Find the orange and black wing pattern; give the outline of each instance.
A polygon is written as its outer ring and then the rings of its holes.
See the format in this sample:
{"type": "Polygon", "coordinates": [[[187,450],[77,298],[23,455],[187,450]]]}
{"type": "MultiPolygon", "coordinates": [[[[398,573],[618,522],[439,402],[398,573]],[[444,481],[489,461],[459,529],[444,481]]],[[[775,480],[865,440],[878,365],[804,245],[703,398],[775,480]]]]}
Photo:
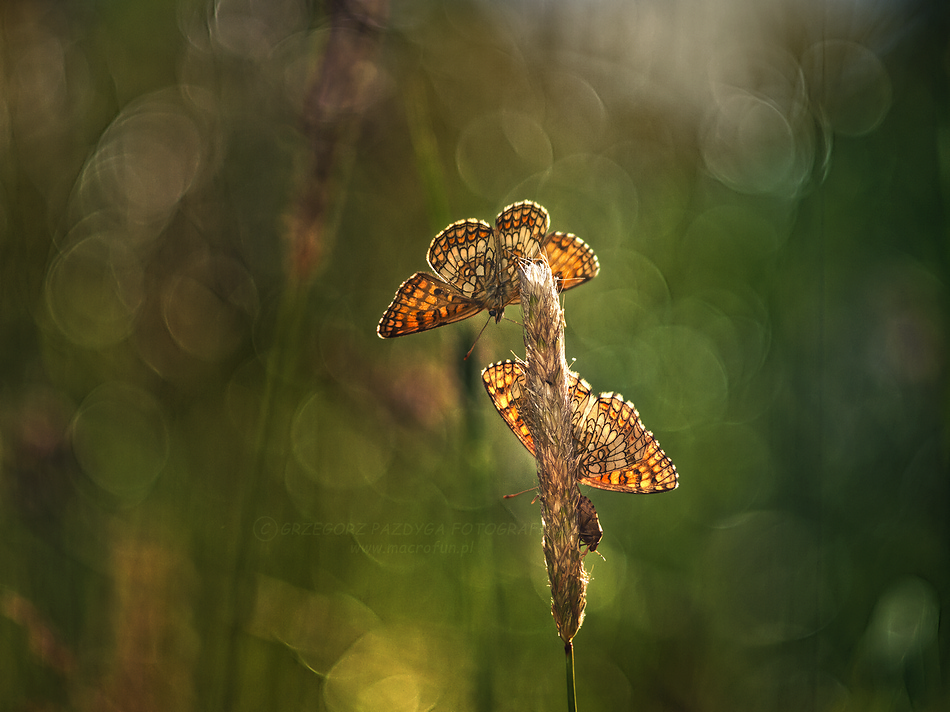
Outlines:
{"type": "Polygon", "coordinates": [[[418,272],[403,283],[377,326],[377,333],[382,338],[392,338],[425,331],[468,318],[485,309],[499,322],[507,305],[520,302],[519,260],[546,257],[564,289],[595,277],[600,268],[593,252],[580,238],[564,233],[547,233],[550,219],[546,208],[532,201],[523,201],[508,206],[497,216],[494,228],[483,220],[471,219],[457,221],[443,230],[432,240],[426,257],[435,275],[418,272]]]}
{"type": "Polygon", "coordinates": [[[382,338],[393,338],[424,331],[462,320],[478,313],[483,308],[480,304],[459,294],[455,288],[432,275],[422,272],[417,272],[400,286],[392,302],[383,315],[377,327],[377,333],[382,338]]]}
{"type": "Polygon", "coordinates": [[[496,259],[493,228],[482,220],[469,219],[456,222],[446,228],[435,237],[430,245],[427,257],[430,266],[440,278],[455,288],[462,296],[477,302],[484,302],[488,297],[493,264],[496,259]]]}
{"type": "Polygon", "coordinates": [[[678,487],[678,475],[676,469],[651,432],[646,431],[633,404],[616,394],[607,393],[597,398],[575,427],[576,447],[581,459],[580,482],[597,488],[614,491],[643,494],[667,491],[678,487]]]}
{"type": "MultiPolygon", "coordinates": [[[[651,432],[645,430],[635,407],[618,395],[610,393],[595,397],[586,381],[571,372],[569,387],[571,391],[572,422],[575,450],[580,462],[578,481],[596,488],[621,492],[643,494],[667,491],[678,487],[678,472],[651,432]]],[[[494,363],[482,372],[482,380],[494,405],[508,426],[531,453],[535,453],[533,438],[523,418],[525,383],[524,366],[511,361],[494,363]]]]}
{"type": "Polygon", "coordinates": [[[552,232],[547,237],[543,245],[546,258],[560,290],[570,289],[596,277],[600,270],[599,262],[592,248],[580,238],[570,233],[552,232]]]}
{"type": "Polygon", "coordinates": [[[533,456],[535,449],[532,437],[522,417],[522,409],[524,405],[525,373],[522,366],[510,360],[493,364],[482,371],[483,384],[495,407],[507,425],[533,456]]]}

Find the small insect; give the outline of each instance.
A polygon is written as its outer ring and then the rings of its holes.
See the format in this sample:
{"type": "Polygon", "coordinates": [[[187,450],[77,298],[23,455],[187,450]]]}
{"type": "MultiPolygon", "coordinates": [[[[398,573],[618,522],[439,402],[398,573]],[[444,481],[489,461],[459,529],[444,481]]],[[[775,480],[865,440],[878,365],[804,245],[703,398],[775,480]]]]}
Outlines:
{"type": "Polygon", "coordinates": [[[577,509],[577,521],[580,539],[582,543],[588,547],[587,552],[596,551],[597,547],[603,536],[603,531],[599,522],[599,518],[591,500],[583,495],[579,495],[579,499],[577,509]]]}
{"type": "Polygon", "coordinates": [[[518,260],[545,258],[563,289],[574,287],[596,276],[599,271],[599,263],[593,251],[583,240],[569,233],[548,232],[549,216],[545,207],[531,201],[524,201],[507,206],[497,217],[494,228],[482,220],[471,219],[459,221],[447,227],[433,239],[426,258],[435,275],[418,271],[402,284],[376,327],[380,338],[391,338],[421,332],[465,319],[487,309],[497,323],[502,319],[505,307],[520,302],[518,260]]]}
{"type": "MultiPolygon", "coordinates": [[[[578,481],[595,488],[628,493],[645,494],[672,490],[678,486],[678,473],[673,463],[661,448],[653,433],[645,430],[635,406],[618,394],[608,393],[593,397],[590,385],[571,371],[568,384],[572,397],[571,404],[575,454],[579,459],[578,481]]],[[[490,365],[482,373],[483,383],[496,408],[509,427],[533,455],[535,451],[533,439],[522,417],[526,387],[524,368],[518,363],[507,361],[490,365]]]]}

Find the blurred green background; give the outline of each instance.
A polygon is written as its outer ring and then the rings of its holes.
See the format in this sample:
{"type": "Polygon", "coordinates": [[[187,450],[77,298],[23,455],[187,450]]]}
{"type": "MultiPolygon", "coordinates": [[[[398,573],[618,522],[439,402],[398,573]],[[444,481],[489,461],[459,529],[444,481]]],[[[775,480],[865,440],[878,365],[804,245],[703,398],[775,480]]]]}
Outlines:
{"type": "Polygon", "coordinates": [[[652,498],[589,490],[606,533],[591,570],[586,621],[575,640],[579,710],[947,710],[950,562],[948,451],[948,199],[950,195],[950,27],[944,3],[798,0],[423,2],[208,1],[7,2],[0,9],[0,632],[0,707],[12,710],[565,710],[563,650],[551,617],[537,503],[501,496],[533,486],[533,462],[494,411],[478,380],[483,366],[524,352],[517,324],[488,325],[469,360],[462,360],[487,316],[420,335],[382,342],[374,327],[401,282],[424,265],[429,240],[454,219],[494,217],[507,203],[530,198],[548,207],[553,228],[580,234],[600,256],[601,276],[564,296],[567,356],[594,388],[631,398],[681,472],[679,490],[652,498]]]}

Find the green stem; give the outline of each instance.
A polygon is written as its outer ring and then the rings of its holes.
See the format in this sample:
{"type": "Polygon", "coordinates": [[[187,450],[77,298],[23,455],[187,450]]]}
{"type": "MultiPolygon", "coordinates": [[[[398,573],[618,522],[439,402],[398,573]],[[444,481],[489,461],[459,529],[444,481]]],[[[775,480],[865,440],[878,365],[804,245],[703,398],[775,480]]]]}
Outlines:
{"type": "Polygon", "coordinates": [[[253,594],[255,562],[259,547],[253,535],[253,522],[257,516],[260,503],[266,499],[267,453],[282,436],[272,415],[283,394],[282,390],[299,375],[299,345],[306,304],[307,287],[299,281],[291,280],[282,297],[277,318],[273,345],[267,356],[266,374],[252,453],[246,462],[249,469],[238,476],[243,488],[235,503],[239,513],[231,581],[221,605],[229,628],[223,684],[220,691],[221,709],[233,709],[237,703],[240,686],[243,647],[240,642],[244,635],[242,617],[246,613],[243,609],[253,594]]]}
{"type": "Polygon", "coordinates": [[[440,161],[437,137],[431,123],[425,88],[420,81],[411,84],[405,95],[404,103],[411,143],[415,153],[417,168],[427,200],[430,219],[434,228],[438,230],[450,222],[449,202],[445,187],[447,183],[440,161]]]}
{"type": "Polygon", "coordinates": [[[566,667],[566,677],[567,707],[569,712],[576,712],[576,698],[574,672],[574,668],[573,649],[572,642],[569,641],[565,643],[566,667]]]}

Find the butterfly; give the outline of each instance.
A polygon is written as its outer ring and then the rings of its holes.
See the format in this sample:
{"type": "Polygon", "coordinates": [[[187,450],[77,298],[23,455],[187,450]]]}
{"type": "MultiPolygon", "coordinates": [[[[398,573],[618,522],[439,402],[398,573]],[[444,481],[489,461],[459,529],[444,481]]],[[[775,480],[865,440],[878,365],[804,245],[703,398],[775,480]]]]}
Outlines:
{"type": "MultiPolygon", "coordinates": [[[[579,459],[578,482],[597,488],[621,492],[643,494],[668,491],[678,487],[678,475],[676,469],[651,432],[646,431],[634,406],[617,394],[609,393],[594,396],[588,383],[572,372],[568,376],[571,398],[571,413],[575,453],[579,459]]],[[[526,384],[524,368],[520,363],[506,361],[490,365],[482,373],[483,383],[495,406],[509,427],[531,453],[535,453],[533,438],[521,415],[525,406],[526,384]]]]}
{"type": "Polygon", "coordinates": [[[601,540],[603,535],[603,531],[599,522],[599,518],[591,500],[583,495],[579,495],[577,510],[577,523],[581,542],[588,547],[588,552],[595,551],[601,540]]]}
{"type": "Polygon", "coordinates": [[[427,260],[435,275],[419,271],[402,284],[376,327],[380,338],[392,338],[425,331],[468,318],[486,309],[497,323],[502,319],[505,307],[520,302],[518,260],[545,257],[562,288],[570,288],[595,277],[599,271],[599,263],[593,251],[583,240],[569,233],[548,232],[549,216],[545,207],[531,201],[524,201],[507,206],[497,217],[494,228],[484,221],[473,219],[459,221],[447,227],[433,239],[428,251],[427,260]]]}

